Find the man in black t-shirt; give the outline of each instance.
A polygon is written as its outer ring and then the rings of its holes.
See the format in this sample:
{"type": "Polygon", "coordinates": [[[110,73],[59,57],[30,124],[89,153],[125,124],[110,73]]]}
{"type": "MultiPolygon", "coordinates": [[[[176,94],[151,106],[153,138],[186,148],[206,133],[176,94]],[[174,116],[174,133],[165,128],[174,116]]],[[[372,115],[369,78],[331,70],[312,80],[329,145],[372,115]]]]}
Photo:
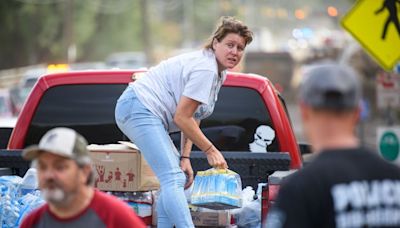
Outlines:
{"type": "Polygon", "coordinates": [[[300,109],[305,133],[311,144],[315,157],[311,163],[286,179],[282,185],[275,203],[269,213],[264,227],[273,228],[286,227],[306,228],[319,227],[400,227],[400,168],[395,165],[384,160],[375,152],[361,146],[355,134],[355,130],[359,117],[359,105],[361,94],[360,85],[353,71],[346,67],[334,64],[325,64],[310,68],[304,75],[304,80],[300,87],[300,109]]]}

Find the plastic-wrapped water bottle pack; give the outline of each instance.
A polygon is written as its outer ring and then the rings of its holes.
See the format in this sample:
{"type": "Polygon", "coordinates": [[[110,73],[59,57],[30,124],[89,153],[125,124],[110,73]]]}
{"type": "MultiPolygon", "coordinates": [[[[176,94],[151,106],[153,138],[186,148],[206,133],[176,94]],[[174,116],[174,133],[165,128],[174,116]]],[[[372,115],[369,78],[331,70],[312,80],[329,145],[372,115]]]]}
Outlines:
{"type": "Polygon", "coordinates": [[[18,227],[21,223],[24,216],[34,209],[40,206],[45,202],[41,196],[39,190],[37,190],[37,184],[36,171],[33,167],[26,172],[24,178],[17,176],[0,176],[0,228],[11,228],[18,227]]]}
{"type": "Polygon", "coordinates": [[[230,170],[216,169],[212,168],[204,171],[198,171],[194,181],[194,184],[191,199],[191,204],[199,207],[203,207],[216,210],[223,210],[237,208],[241,207],[242,202],[241,197],[242,186],[240,176],[236,173],[230,170]]]}

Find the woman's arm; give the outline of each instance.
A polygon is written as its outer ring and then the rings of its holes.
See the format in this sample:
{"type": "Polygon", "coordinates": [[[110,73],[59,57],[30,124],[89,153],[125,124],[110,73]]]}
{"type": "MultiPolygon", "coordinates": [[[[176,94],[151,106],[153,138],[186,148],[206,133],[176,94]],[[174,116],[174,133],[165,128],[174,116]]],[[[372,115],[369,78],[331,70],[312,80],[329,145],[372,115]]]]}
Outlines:
{"type": "Polygon", "coordinates": [[[199,148],[206,153],[209,164],[214,167],[224,169],[228,168],[226,162],[221,153],[202,132],[193,116],[197,108],[200,104],[200,102],[184,96],[182,96],[178,104],[176,112],[174,116],[174,120],[175,124],[179,127],[185,136],[189,139],[199,148]]]}
{"type": "MultiPolygon", "coordinates": [[[[186,175],[187,179],[184,187],[185,189],[189,188],[192,184],[194,179],[194,175],[190,160],[190,155],[193,143],[192,142],[182,131],[181,134],[181,153],[180,166],[182,170],[186,175]]],[[[196,121],[198,126],[199,126],[200,122],[201,121],[196,121]]]]}
{"type": "MultiPolygon", "coordinates": [[[[193,142],[185,135],[183,131],[181,133],[181,155],[185,157],[190,157],[190,155],[192,148],[193,142]]],[[[198,127],[200,124],[200,120],[195,120],[198,127]]]]}

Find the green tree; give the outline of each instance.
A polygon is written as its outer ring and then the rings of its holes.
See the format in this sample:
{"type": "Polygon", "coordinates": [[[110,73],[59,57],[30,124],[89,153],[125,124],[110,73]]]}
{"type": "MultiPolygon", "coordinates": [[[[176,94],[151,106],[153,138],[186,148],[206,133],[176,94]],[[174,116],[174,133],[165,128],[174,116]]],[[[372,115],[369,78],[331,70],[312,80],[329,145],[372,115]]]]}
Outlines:
{"type": "MultiPolygon", "coordinates": [[[[113,52],[143,50],[142,46],[141,31],[141,25],[140,20],[141,14],[139,11],[139,1],[125,0],[120,0],[105,4],[109,1],[102,1],[92,10],[96,12],[95,17],[90,17],[88,23],[82,25],[76,28],[77,32],[79,60],[102,60],[109,54],[113,52]],[[88,33],[87,28],[90,24],[92,31],[88,33]]],[[[75,18],[75,24],[79,24],[83,21],[79,18],[75,18]]],[[[88,7],[88,5],[81,2],[81,8],[88,7]]]]}
{"type": "Polygon", "coordinates": [[[33,0],[29,1],[19,0],[5,0],[0,2],[0,19],[2,26],[0,26],[0,41],[1,45],[0,60],[0,68],[9,68],[40,63],[67,62],[67,48],[72,42],[77,48],[77,61],[85,61],[102,60],[111,52],[120,51],[141,50],[141,44],[138,0],[116,0],[112,2],[100,0],[33,0]]]}

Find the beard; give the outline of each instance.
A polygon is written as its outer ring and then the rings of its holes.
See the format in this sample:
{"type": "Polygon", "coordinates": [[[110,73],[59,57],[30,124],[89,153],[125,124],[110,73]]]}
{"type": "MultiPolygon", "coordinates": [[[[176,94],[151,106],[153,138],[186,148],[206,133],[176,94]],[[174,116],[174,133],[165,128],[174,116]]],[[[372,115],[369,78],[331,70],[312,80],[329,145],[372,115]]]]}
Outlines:
{"type": "Polygon", "coordinates": [[[56,206],[61,207],[68,204],[69,203],[69,199],[71,199],[73,194],[68,192],[64,190],[62,186],[54,180],[47,180],[43,188],[41,190],[43,197],[47,202],[56,206]]]}
{"type": "Polygon", "coordinates": [[[62,205],[65,200],[66,196],[65,191],[60,188],[55,188],[51,189],[45,188],[46,189],[42,189],[42,194],[45,200],[50,203],[58,205],[62,205]]]}

